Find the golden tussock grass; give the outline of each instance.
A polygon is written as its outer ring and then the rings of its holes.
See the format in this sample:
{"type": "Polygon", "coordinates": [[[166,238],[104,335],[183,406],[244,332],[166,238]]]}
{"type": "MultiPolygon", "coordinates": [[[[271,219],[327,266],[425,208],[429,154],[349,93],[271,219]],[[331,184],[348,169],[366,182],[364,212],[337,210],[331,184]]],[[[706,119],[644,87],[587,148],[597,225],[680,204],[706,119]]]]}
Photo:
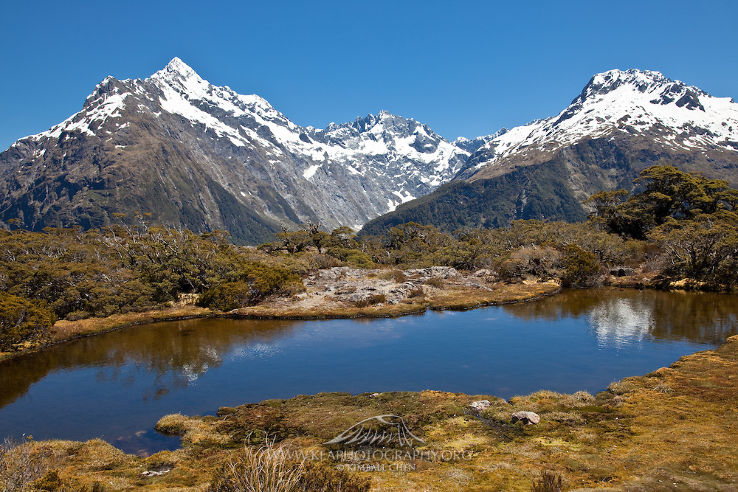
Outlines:
{"type": "Polygon", "coordinates": [[[164,321],[196,317],[204,317],[213,313],[210,309],[189,305],[166,308],[156,310],[112,315],[104,318],[89,318],[75,321],[61,320],[57,321],[53,327],[52,341],[61,341],[105,332],[129,326],[144,324],[160,321],[164,321]]]}

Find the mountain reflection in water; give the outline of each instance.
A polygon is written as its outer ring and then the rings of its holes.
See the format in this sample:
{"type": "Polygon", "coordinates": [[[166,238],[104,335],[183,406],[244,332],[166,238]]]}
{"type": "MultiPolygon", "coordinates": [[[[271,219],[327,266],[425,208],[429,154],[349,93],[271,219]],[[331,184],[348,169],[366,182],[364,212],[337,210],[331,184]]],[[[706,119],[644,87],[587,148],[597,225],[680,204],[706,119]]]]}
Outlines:
{"type": "Polygon", "coordinates": [[[620,346],[640,341],[645,337],[667,340],[683,340],[695,343],[716,345],[722,343],[729,335],[734,333],[738,322],[738,297],[732,295],[696,292],[666,292],[650,290],[618,289],[592,289],[588,290],[567,290],[558,295],[545,298],[535,302],[505,305],[504,310],[523,319],[557,320],[587,316],[600,344],[620,346]]]}
{"type": "Polygon", "coordinates": [[[177,440],[158,435],[152,428],[160,417],[169,413],[197,414],[214,413],[218,407],[327,391],[366,392],[432,389],[507,397],[543,389],[565,392],[602,390],[613,380],[649,372],[692,352],[715,346],[737,331],[738,304],[734,295],[598,289],[573,290],[532,302],[458,312],[434,312],[392,319],[293,321],[202,319],[144,325],[69,342],[0,363],[0,436],[30,434],[37,438],[87,439],[99,436],[130,452],[146,453],[177,446],[177,440]]]}

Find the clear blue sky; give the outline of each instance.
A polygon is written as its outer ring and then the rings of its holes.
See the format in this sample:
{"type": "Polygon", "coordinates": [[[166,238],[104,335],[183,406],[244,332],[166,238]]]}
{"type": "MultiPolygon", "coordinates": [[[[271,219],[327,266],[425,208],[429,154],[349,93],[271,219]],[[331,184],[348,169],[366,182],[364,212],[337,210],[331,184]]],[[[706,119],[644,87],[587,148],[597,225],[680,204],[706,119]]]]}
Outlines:
{"type": "Polygon", "coordinates": [[[77,111],[94,86],[109,73],[117,78],[146,77],[177,55],[212,83],[229,86],[241,93],[258,93],[296,123],[320,127],[383,109],[423,121],[447,138],[482,135],[556,113],[572,100],[594,73],[613,68],[639,68],[659,70],[668,76],[699,86],[716,96],[738,96],[737,2],[649,1],[594,2],[520,1],[497,2],[431,1],[238,2],[214,4],[148,1],[111,2],[3,2],[0,11],[0,148],[4,149],[18,138],[47,129],[77,111]]]}

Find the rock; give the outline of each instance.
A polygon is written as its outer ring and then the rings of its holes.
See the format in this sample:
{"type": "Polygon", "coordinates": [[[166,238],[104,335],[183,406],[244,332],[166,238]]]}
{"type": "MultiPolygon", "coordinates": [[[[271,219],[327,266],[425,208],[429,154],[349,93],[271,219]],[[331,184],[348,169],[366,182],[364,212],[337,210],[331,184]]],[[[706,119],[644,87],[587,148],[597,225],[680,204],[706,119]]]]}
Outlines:
{"type": "Polygon", "coordinates": [[[163,467],[163,468],[156,470],[148,470],[141,473],[141,477],[147,478],[165,475],[171,471],[171,468],[167,467],[163,467]]]}
{"type": "Polygon", "coordinates": [[[489,400],[477,400],[479,401],[474,401],[468,405],[471,409],[478,411],[481,411],[486,409],[490,407],[491,404],[489,400]]]}
{"type": "Polygon", "coordinates": [[[405,271],[405,274],[409,276],[416,276],[424,280],[431,278],[437,278],[446,279],[459,277],[459,273],[454,267],[436,266],[420,269],[412,269],[405,271]]]}
{"type": "Polygon", "coordinates": [[[619,267],[615,267],[610,270],[610,275],[617,277],[631,276],[635,274],[634,268],[620,266],[619,267]]]}
{"type": "Polygon", "coordinates": [[[540,421],[540,416],[534,412],[526,411],[519,411],[511,414],[511,422],[515,423],[519,421],[523,422],[526,425],[538,424],[540,421]]]}

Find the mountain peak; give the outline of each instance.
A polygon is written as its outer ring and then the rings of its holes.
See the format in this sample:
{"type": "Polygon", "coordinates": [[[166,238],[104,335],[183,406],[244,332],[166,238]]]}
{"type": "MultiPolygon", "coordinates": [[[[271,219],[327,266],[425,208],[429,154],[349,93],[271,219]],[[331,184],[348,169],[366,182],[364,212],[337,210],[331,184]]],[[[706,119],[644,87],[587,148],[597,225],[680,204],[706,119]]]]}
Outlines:
{"type": "MultiPolygon", "coordinates": [[[[626,97],[635,97],[640,98],[642,94],[648,96],[652,104],[668,104],[673,101],[678,101],[685,96],[690,101],[681,101],[685,103],[689,102],[687,109],[702,109],[698,101],[699,96],[708,95],[696,87],[690,86],[678,80],[672,80],[657,71],[634,69],[623,70],[613,69],[594,75],[584,88],[578,97],[574,99],[573,104],[582,103],[587,99],[599,98],[616,91],[626,97]],[[626,93],[632,94],[627,96],[626,93]]],[[[679,104],[680,107],[685,104],[679,104]]]]}
{"type": "Polygon", "coordinates": [[[667,78],[661,73],[656,71],[633,69],[624,70],[614,69],[596,74],[591,78],[575,101],[581,101],[594,96],[607,94],[624,86],[630,87],[641,93],[648,91],[652,91],[656,88],[674,82],[667,78]]]}
{"type": "Polygon", "coordinates": [[[186,81],[191,80],[198,82],[203,80],[193,69],[179,58],[175,56],[164,68],[156,72],[152,77],[154,79],[171,81],[176,80],[186,81]]]}
{"type": "Polygon", "coordinates": [[[193,69],[179,58],[175,57],[166,65],[165,70],[172,72],[176,72],[182,74],[190,74],[195,73],[193,69]]]}
{"type": "Polygon", "coordinates": [[[536,160],[549,156],[560,149],[588,139],[604,139],[617,135],[624,138],[635,137],[658,143],[664,148],[678,152],[693,152],[696,148],[720,152],[738,150],[738,106],[729,98],[716,98],[697,87],[667,77],[657,71],[633,69],[623,70],[615,69],[594,75],[570,105],[557,115],[514,128],[488,141],[474,160],[473,169],[496,169],[496,165],[511,156],[534,155],[533,149],[538,150],[536,160]]]}
{"type": "Polygon", "coordinates": [[[618,81],[623,83],[646,82],[658,82],[671,81],[660,72],[652,70],[644,70],[631,68],[626,70],[616,69],[607,70],[607,71],[596,74],[592,77],[592,81],[596,83],[610,83],[618,81]]]}

